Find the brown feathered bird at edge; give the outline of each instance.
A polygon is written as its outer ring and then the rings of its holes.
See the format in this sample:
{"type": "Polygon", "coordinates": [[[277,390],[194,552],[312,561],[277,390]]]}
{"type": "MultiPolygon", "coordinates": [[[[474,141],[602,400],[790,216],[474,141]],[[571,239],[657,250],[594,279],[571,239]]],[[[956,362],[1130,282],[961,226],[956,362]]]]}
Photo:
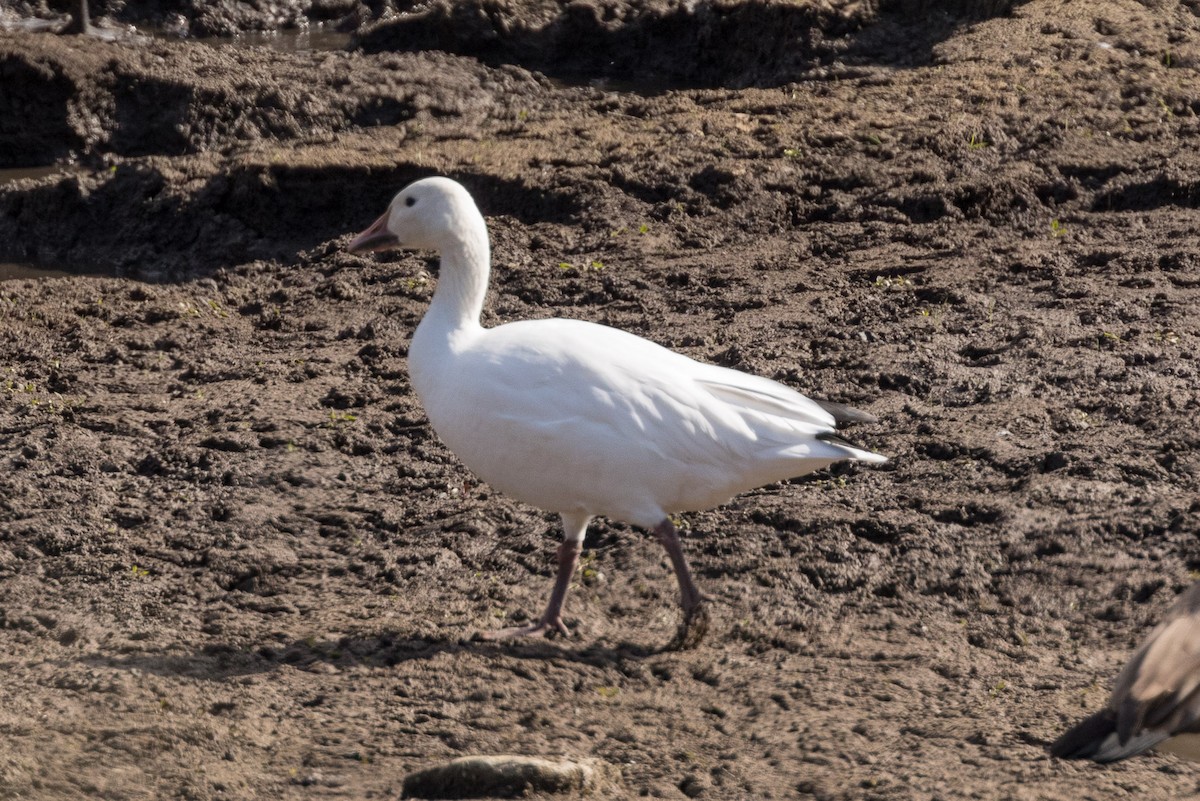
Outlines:
{"type": "Polygon", "coordinates": [[[1142,753],[1178,735],[1200,733],[1200,586],[1200,582],[1183,593],[1161,623],[1152,631],[1120,673],[1106,708],[1087,718],[1066,732],[1049,747],[1053,756],[1076,759],[1086,758],[1099,762],[1112,762],[1142,753]]]}

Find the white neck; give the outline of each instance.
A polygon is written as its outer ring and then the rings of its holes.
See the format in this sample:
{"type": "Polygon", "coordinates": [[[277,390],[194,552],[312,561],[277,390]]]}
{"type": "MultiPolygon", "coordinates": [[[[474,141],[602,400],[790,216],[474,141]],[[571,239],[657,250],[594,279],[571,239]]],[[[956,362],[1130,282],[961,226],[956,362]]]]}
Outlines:
{"type": "Polygon", "coordinates": [[[490,250],[486,225],[477,212],[473,219],[466,220],[459,231],[455,232],[440,249],[440,266],[438,282],[431,304],[422,322],[428,321],[437,329],[447,334],[481,329],[480,318],[488,286],[490,267],[490,250]]]}

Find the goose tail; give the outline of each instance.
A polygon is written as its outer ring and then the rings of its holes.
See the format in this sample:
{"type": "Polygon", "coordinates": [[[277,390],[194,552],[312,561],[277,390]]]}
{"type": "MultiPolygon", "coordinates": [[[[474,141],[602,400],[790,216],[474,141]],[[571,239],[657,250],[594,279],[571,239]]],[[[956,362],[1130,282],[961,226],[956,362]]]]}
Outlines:
{"type": "Polygon", "coordinates": [[[874,415],[841,403],[823,400],[813,400],[817,405],[834,417],[837,424],[871,423],[878,423],[878,418],[874,415]]]}
{"type": "Polygon", "coordinates": [[[817,440],[823,443],[834,447],[844,454],[841,458],[850,459],[870,464],[881,464],[888,461],[887,457],[860,447],[836,432],[824,432],[816,436],[817,440]]]}

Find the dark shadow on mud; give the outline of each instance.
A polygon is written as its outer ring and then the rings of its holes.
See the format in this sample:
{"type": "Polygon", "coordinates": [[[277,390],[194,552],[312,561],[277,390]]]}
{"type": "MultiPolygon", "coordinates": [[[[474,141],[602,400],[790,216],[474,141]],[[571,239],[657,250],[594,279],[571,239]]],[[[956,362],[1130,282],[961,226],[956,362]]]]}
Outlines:
{"type": "Polygon", "coordinates": [[[652,92],[671,88],[766,87],[801,80],[815,68],[838,59],[850,65],[913,66],[930,62],[934,46],[964,24],[1009,13],[1021,0],[883,0],[879,3],[697,2],[625,2],[569,3],[553,12],[486,0],[437,2],[425,10],[362,26],[350,46],[371,52],[439,50],[480,59],[490,65],[515,64],[566,82],[616,82],[625,90],[652,92]]]}
{"type": "Polygon", "coordinates": [[[349,636],[327,641],[308,639],[281,646],[265,646],[255,649],[225,644],[213,644],[194,654],[140,654],[115,657],[91,656],[74,661],[88,666],[140,671],[163,676],[182,676],[213,681],[223,681],[249,675],[271,672],[285,665],[302,670],[310,670],[322,664],[343,668],[353,667],[390,668],[406,662],[431,659],[441,654],[483,654],[522,660],[569,662],[604,667],[658,655],[662,650],[624,643],[615,646],[585,645],[576,640],[533,639],[510,642],[492,642],[467,638],[435,640],[413,639],[402,633],[383,633],[377,635],[349,636]]]}
{"type": "MultiPolygon", "coordinates": [[[[366,227],[385,210],[393,195],[411,181],[433,174],[428,168],[402,162],[388,168],[243,165],[210,177],[202,188],[185,196],[171,192],[160,169],[148,163],[125,163],[104,171],[72,175],[30,188],[0,189],[0,261],[52,266],[75,273],[106,274],[150,281],[186,280],[259,259],[292,264],[302,262],[304,253],[326,244],[325,252],[338,249],[337,241],[366,227]]],[[[475,196],[485,214],[505,213],[527,224],[546,221],[562,223],[574,220],[581,210],[581,199],[564,188],[562,193],[532,188],[519,182],[480,174],[455,174],[475,196]]]]}
{"type": "Polygon", "coordinates": [[[1200,182],[1184,176],[1160,174],[1150,180],[1132,182],[1099,194],[1092,204],[1091,211],[1098,212],[1114,211],[1119,212],[1135,211],[1140,212],[1150,211],[1168,206],[1183,208],[1200,208],[1200,182]]]}
{"type": "Polygon", "coordinates": [[[11,59],[0,63],[0,140],[5,145],[0,150],[0,167],[11,167],[50,164],[65,158],[83,145],[83,141],[69,123],[69,107],[77,88],[68,77],[44,66],[11,59]]]}

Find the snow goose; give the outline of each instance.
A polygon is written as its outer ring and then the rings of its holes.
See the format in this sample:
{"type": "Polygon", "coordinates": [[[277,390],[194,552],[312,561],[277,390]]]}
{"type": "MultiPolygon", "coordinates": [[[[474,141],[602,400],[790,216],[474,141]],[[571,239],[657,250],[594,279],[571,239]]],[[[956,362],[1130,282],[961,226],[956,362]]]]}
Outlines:
{"type": "Polygon", "coordinates": [[[1085,719],[1062,735],[1050,748],[1052,755],[1064,758],[1088,758],[1098,762],[1112,762],[1142,753],[1162,743],[1170,750],[1190,750],[1181,741],[1176,749],[1163,742],[1178,735],[1200,733],[1200,584],[1196,584],[1183,593],[1164,619],[1150,634],[1119,674],[1106,708],[1085,719]]]}
{"type": "Polygon", "coordinates": [[[702,639],[709,619],[669,515],[674,512],[713,508],[741,492],[775,481],[803,475],[842,460],[882,463],[885,457],[853,446],[834,432],[837,421],[870,421],[872,416],[837,404],[821,404],[771,380],[695,361],[627,332],[588,322],[560,319],[513,322],[485,330],[479,321],[489,281],[490,246],[485,222],[467,190],[451,179],[436,177],[414,182],[396,195],[385,214],[348,244],[349,252],[360,253],[400,247],[438,251],[441,260],[437,286],[429,308],[414,333],[408,355],[411,383],[440,439],[482,480],[519,500],[560,515],[564,531],[554,586],[546,610],[532,625],[485,633],[485,639],[569,632],[562,619],[563,605],[590,520],[599,514],[651,530],[666,550],[680,586],[683,621],[671,646],[692,647],[702,639]]]}

